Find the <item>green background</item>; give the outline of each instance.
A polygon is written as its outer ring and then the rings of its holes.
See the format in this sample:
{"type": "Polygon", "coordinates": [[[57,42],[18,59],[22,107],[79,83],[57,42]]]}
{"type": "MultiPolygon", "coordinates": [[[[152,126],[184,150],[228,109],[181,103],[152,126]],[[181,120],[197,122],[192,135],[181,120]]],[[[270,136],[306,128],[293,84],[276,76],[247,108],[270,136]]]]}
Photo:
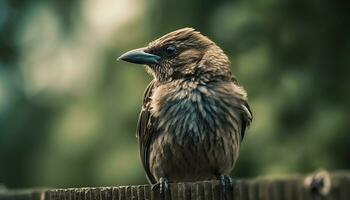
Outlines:
{"type": "Polygon", "coordinates": [[[345,0],[322,1],[282,0],[237,0],[233,1],[187,0],[171,1],[153,0],[149,1],[135,0],[88,0],[84,1],[58,0],[47,1],[39,0],[0,0],[0,182],[10,188],[103,186],[147,183],[139,158],[135,132],[138,113],[140,109],[143,91],[151,78],[142,67],[123,62],[117,62],[116,58],[127,50],[147,45],[152,40],[168,32],[185,27],[193,27],[209,37],[225,50],[231,59],[233,72],[249,94],[249,99],[255,118],[243,142],[238,163],[231,175],[235,178],[302,173],[307,173],[322,168],[333,170],[350,169],[350,88],[350,2],[345,0]]]}

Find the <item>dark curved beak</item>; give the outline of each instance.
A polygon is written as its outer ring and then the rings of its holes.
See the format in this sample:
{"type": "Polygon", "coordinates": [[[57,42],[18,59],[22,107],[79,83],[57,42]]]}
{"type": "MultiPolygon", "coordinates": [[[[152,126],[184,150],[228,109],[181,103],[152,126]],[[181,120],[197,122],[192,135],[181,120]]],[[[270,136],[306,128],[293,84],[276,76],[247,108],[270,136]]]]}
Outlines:
{"type": "Polygon", "coordinates": [[[119,60],[127,61],[128,62],[138,64],[158,64],[160,59],[160,56],[148,53],[145,52],[145,48],[138,48],[140,49],[135,49],[127,52],[120,56],[118,59],[119,60]]]}

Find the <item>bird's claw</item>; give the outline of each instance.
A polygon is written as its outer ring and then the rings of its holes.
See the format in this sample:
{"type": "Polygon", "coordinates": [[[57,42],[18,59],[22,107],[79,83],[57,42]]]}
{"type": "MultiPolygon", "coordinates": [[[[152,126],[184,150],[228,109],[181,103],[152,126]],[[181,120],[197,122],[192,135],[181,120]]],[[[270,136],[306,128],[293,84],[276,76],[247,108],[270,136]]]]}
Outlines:
{"type": "Polygon", "coordinates": [[[154,184],[151,188],[153,192],[154,191],[159,187],[159,199],[161,200],[165,200],[167,195],[169,191],[169,187],[168,180],[166,178],[162,177],[163,178],[160,178],[158,183],[154,184]]]}
{"type": "Polygon", "coordinates": [[[228,195],[228,191],[232,191],[233,189],[233,182],[231,177],[226,175],[220,175],[218,178],[220,186],[221,194],[221,199],[227,200],[228,195]]]}

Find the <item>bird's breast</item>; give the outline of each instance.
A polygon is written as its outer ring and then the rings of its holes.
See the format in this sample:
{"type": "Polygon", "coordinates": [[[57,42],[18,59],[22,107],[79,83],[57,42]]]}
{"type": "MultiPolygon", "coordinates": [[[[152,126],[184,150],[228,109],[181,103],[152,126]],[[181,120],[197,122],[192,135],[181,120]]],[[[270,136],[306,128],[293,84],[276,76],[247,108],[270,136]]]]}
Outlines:
{"type": "Polygon", "coordinates": [[[210,84],[202,83],[198,81],[188,80],[189,81],[179,80],[160,86],[155,89],[151,99],[151,112],[158,120],[158,129],[163,132],[179,136],[189,135],[202,138],[207,134],[214,134],[218,132],[232,132],[233,129],[238,130],[237,124],[239,120],[238,103],[237,95],[234,90],[234,84],[230,82],[210,84]]]}

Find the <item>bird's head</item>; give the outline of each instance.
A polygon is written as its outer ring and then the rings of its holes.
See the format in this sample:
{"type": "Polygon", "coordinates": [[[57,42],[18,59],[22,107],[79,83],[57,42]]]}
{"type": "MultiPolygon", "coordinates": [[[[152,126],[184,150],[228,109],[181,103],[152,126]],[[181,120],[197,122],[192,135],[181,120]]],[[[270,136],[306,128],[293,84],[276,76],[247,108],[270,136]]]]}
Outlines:
{"type": "Polygon", "coordinates": [[[216,73],[230,74],[229,67],[229,60],[222,50],[212,41],[208,38],[192,28],[184,28],[169,33],[149,43],[147,47],[132,50],[125,53],[117,59],[133,63],[146,65],[149,70],[148,70],[157,80],[161,81],[194,76],[198,76],[198,74],[203,74],[203,72],[210,72],[212,75],[216,73]]]}

